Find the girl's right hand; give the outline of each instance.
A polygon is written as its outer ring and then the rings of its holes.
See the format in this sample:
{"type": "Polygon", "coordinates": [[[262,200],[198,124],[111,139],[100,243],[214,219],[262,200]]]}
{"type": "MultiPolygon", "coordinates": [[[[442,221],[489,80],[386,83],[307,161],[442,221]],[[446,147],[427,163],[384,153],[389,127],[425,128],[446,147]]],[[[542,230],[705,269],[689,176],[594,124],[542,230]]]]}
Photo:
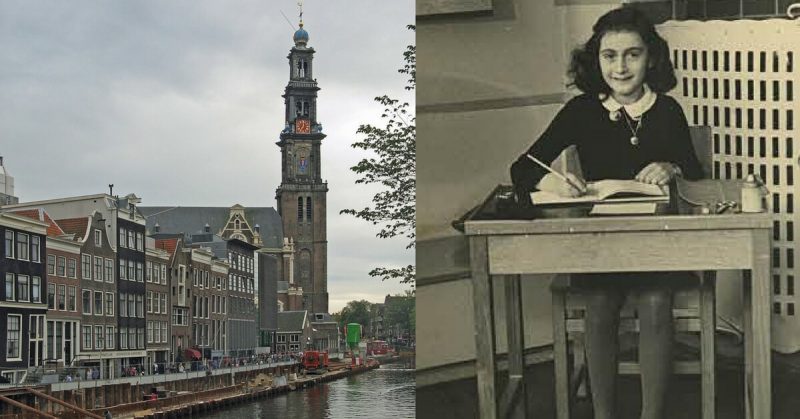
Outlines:
{"type": "Polygon", "coordinates": [[[585,181],[579,177],[569,172],[565,174],[565,175],[573,185],[571,185],[555,175],[551,173],[546,174],[540,181],[537,186],[537,190],[546,191],[564,197],[576,197],[584,195],[587,190],[585,181]],[[574,185],[581,187],[577,189],[574,185]]]}

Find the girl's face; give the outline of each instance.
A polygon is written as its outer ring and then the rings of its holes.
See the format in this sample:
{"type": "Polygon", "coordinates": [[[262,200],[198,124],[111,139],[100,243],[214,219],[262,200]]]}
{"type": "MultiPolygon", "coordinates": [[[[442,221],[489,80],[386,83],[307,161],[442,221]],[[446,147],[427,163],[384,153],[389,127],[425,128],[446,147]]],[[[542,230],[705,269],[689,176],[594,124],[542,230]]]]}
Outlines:
{"type": "Polygon", "coordinates": [[[604,80],[611,89],[611,94],[620,104],[630,104],[639,99],[643,94],[643,86],[649,61],[647,47],[639,34],[631,31],[612,31],[603,35],[600,41],[599,56],[600,69],[604,80]]]}

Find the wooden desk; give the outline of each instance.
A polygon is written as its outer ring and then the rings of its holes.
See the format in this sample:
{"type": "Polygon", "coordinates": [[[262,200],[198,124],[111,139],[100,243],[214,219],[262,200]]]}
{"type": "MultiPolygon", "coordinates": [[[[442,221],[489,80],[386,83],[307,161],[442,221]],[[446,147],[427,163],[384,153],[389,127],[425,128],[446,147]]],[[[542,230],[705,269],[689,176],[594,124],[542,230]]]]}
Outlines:
{"type": "MultiPolygon", "coordinates": [[[[771,288],[770,283],[771,221],[769,213],[753,214],[596,217],[523,220],[500,220],[468,218],[463,221],[464,232],[469,238],[474,301],[475,340],[477,353],[476,366],[480,417],[486,419],[501,417],[526,418],[521,304],[519,291],[521,274],[605,272],[744,270],[745,362],[745,403],[755,418],[771,418],[770,345],[771,288]],[[506,282],[506,302],[509,351],[509,384],[498,405],[495,382],[495,337],[490,276],[502,276],[506,282]]],[[[714,415],[713,396],[711,406],[703,405],[703,416],[708,419],[714,415]]]]}

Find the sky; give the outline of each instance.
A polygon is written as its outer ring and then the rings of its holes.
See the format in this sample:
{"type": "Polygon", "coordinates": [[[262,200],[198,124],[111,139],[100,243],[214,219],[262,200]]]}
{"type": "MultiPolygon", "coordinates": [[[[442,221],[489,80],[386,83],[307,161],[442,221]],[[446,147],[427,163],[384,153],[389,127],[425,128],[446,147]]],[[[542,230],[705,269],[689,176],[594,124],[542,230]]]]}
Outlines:
{"type": "MultiPolygon", "coordinates": [[[[136,194],[145,206],[276,206],[275,193],[281,178],[279,147],[275,145],[285,124],[282,94],[289,78],[288,56],[300,11],[296,0],[61,1],[7,0],[0,2],[0,149],[6,170],[15,178],[15,194],[22,202],[107,192],[111,182],[117,195],[136,194]]],[[[376,266],[395,267],[413,263],[414,254],[406,239],[376,239],[379,228],[365,221],[338,213],[342,209],[367,207],[378,188],[355,184],[357,176],[348,169],[369,154],[349,146],[359,139],[358,126],[367,122],[381,127],[382,107],[372,98],[386,94],[415,105],[413,93],[405,91],[406,77],[396,71],[403,66],[404,47],[414,43],[414,33],[405,27],[415,21],[413,0],[304,0],[303,23],[310,36],[309,46],[315,48],[314,75],[319,84],[318,119],[328,137],[322,143],[322,178],[327,181],[328,287],[331,313],[340,310],[348,301],[364,299],[381,303],[386,295],[404,292],[409,286],[369,277],[368,272],[376,266]]]]}

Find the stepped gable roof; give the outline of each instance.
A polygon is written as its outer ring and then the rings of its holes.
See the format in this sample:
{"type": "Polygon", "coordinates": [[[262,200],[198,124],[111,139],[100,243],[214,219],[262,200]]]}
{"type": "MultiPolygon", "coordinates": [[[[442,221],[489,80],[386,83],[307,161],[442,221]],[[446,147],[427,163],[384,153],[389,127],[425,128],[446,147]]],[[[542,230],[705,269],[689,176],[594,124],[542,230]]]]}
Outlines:
{"type": "MultiPolygon", "coordinates": [[[[159,224],[159,233],[183,233],[185,242],[189,242],[193,234],[203,234],[204,225],[209,224],[212,234],[217,234],[225,227],[230,215],[231,207],[209,207],[153,206],[138,206],[139,211],[146,217],[146,226],[148,233],[155,233],[154,229],[155,225],[159,224]]],[[[280,248],[283,244],[282,221],[276,210],[272,207],[245,207],[245,217],[251,226],[259,225],[264,247],[280,248]]]]}
{"type": "Polygon", "coordinates": [[[301,311],[285,311],[277,313],[277,325],[278,323],[277,332],[302,332],[304,328],[307,313],[306,309],[301,311]]]}

